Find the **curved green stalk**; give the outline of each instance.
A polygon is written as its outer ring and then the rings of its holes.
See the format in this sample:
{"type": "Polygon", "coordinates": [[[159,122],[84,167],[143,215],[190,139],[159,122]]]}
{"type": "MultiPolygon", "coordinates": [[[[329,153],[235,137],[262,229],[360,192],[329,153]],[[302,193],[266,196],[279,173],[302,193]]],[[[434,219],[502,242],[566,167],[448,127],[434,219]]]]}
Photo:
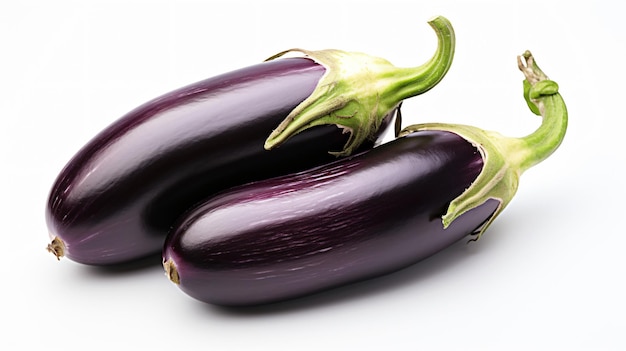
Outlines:
{"type": "Polygon", "coordinates": [[[558,94],[558,86],[556,82],[549,80],[537,65],[533,57],[528,50],[522,56],[518,57],[518,65],[520,69],[527,77],[524,81],[524,96],[529,106],[535,106],[535,109],[530,108],[535,114],[544,116],[541,126],[533,133],[520,139],[528,153],[522,156],[522,160],[520,160],[520,167],[523,171],[535,165],[549,157],[560,145],[565,135],[568,123],[566,106],[560,94],[558,94]]]}
{"type": "Polygon", "coordinates": [[[270,135],[266,141],[265,146],[268,150],[279,146],[295,134],[317,125],[334,124],[350,133],[350,137],[342,151],[333,153],[339,156],[349,155],[365,140],[373,135],[379,128],[384,118],[395,110],[402,100],[428,91],[440,82],[450,68],[454,54],[455,44],[455,35],[451,23],[445,18],[440,16],[428,21],[438,37],[437,51],[429,61],[419,67],[411,68],[397,68],[385,59],[370,56],[366,54],[334,50],[311,51],[299,49],[292,49],[277,54],[267,60],[272,60],[290,52],[301,52],[326,68],[326,72],[311,95],[295,108],[286,118],[270,135]]]}
{"type": "Polygon", "coordinates": [[[524,96],[532,112],[542,116],[542,123],[536,131],[527,136],[519,138],[506,137],[494,132],[485,131],[472,126],[434,123],[413,125],[406,128],[401,132],[400,137],[421,130],[432,130],[449,131],[461,136],[477,147],[483,159],[484,164],[480,174],[468,189],[451,202],[446,213],[442,218],[444,228],[449,226],[453,221],[464,213],[481,205],[489,199],[496,199],[500,204],[487,223],[480,229],[477,240],[493,221],[509,203],[517,190],[520,176],[527,169],[546,159],[559,147],[566,133],[568,118],[566,106],[558,90],[557,83],[550,80],[539,68],[530,52],[526,51],[518,60],[518,66],[525,76],[524,85],[524,96]]]}

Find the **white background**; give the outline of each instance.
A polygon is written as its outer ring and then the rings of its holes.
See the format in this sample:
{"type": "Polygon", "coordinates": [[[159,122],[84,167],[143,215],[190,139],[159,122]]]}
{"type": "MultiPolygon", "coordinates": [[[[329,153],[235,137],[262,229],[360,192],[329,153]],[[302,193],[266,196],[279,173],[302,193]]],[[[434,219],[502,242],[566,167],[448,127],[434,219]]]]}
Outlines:
{"type": "Polygon", "coordinates": [[[626,350],[626,231],[624,227],[624,98],[626,29],[619,1],[337,1],[66,1],[4,1],[0,7],[1,220],[3,264],[0,309],[4,325],[0,330],[3,350],[131,350],[626,350]],[[516,55],[530,48],[543,70],[559,84],[570,113],[570,126],[562,147],[550,158],[524,174],[516,197],[478,244],[461,243],[410,268],[385,277],[291,302],[236,313],[192,300],[166,279],[158,263],[127,269],[105,270],[54,259],[45,249],[48,239],[44,216],[47,193],[60,169],[85,142],[121,115],[145,101],[188,83],[258,62],[278,51],[293,47],[312,49],[337,48],[383,56],[399,66],[420,65],[434,53],[436,39],[426,21],[435,15],[444,15],[453,23],[457,36],[456,58],[446,78],[433,90],[404,104],[405,123],[432,121],[466,123],[514,136],[531,132],[540,122],[527,109],[521,95],[521,75],[516,66],[516,55]]]}

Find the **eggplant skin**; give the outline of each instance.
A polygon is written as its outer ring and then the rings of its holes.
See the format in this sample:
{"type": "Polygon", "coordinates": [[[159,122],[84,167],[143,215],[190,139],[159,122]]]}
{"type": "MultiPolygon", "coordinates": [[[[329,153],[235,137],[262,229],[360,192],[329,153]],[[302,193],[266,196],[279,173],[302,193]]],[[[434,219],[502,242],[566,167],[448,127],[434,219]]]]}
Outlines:
{"type": "Polygon", "coordinates": [[[481,155],[473,145],[456,134],[438,131],[424,131],[413,133],[359,154],[299,173],[244,185],[225,192],[196,207],[183,218],[168,237],[163,252],[164,265],[170,277],[185,293],[198,300],[217,305],[234,306],[256,305],[286,300],[389,273],[411,265],[447,247],[475,231],[494,213],[498,205],[497,200],[491,200],[461,216],[444,230],[441,219],[451,201],[462,193],[477,177],[483,166],[481,155]]]}
{"type": "MultiPolygon", "coordinates": [[[[280,148],[270,151],[264,149],[265,140],[275,127],[300,103],[311,94],[325,71],[324,67],[307,58],[287,58],[262,63],[204,80],[164,95],[146,103],[119,119],[86,144],[69,162],[61,172],[52,187],[46,209],[46,219],[50,236],[64,241],[64,255],[74,261],[91,265],[106,265],[123,263],[154,254],[160,254],[167,233],[178,217],[201,199],[233,186],[303,170],[336,160],[328,151],[341,150],[349,137],[340,129],[329,125],[312,128],[295,136],[280,148]]],[[[389,115],[378,133],[383,133],[389,122],[389,115]]],[[[363,149],[373,147],[374,140],[362,144],[363,149]]]]}

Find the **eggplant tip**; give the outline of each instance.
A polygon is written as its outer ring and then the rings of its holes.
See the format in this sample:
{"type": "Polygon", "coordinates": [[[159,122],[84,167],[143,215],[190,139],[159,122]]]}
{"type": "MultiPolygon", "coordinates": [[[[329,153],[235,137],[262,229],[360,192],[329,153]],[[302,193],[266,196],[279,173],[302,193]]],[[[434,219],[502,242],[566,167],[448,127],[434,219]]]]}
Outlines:
{"type": "Polygon", "coordinates": [[[52,240],[47,246],[47,251],[55,255],[58,261],[59,259],[65,255],[65,243],[59,237],[55,236],[52,240]]]}
{"type": "Polygon", "coordinates": [[[163,266],[165,270],[165,274],[169,279],[171,281],[175,284],[179,285],[180,283],[180,279],[176,266],[172,260],[168,259],[163,261],[163,266]]]}

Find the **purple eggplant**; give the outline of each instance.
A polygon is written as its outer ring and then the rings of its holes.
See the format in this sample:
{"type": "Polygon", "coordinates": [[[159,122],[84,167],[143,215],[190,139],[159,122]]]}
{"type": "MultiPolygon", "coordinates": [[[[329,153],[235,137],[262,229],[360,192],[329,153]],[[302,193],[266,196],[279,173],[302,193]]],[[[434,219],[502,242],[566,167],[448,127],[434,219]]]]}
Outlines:
{"type": "Polygon", "coordinates": [[[78,152],[63,169],[53,185],[46,209],[46,219],[52,241],[47,248],[58,257],[65,256],[77,262],[93,265],[105,265],[122,263],[160,252],[167,233],[178,217],[201,199],[233,186],[303,170],[335,160],[339,157],[374,146],[389,124],[402,100],[429,90],[441,80],[450,66],[454,51],[454,33],[448,20],[439,16],[429,23],[438,36],[438,47],[434,56],[424,65],[414,68],[396,68],[386,60],[361,54],[330,50],[305,53],[304,57],[278,58],[282,53],[263,63],[207,79],[156,98],[130,112],[101,132],[78,152]]]}
{"type": "Polygon", "coordinates": [[[519,65],[525,75],[525,96],[533,110],[543,115],[543,123],[537,131],[525,138],[508,138],[470,126],[434,124],[415,125],[405,128],[398,138],[368,151],[302,172],[239,186],[206,201],[186,214],[167,238],[163,253],[165,274],[187,294],[201,301],[218,305],[235,306],[263,304],[289,299],[392,272],[413,264],[466,237],[477,239],[512,198],[521,172],[549,156],[561,144],[567,125],[567,112],[554,82],[549,80],[537,67],[530,53],[525,53],[519,65]]]}

